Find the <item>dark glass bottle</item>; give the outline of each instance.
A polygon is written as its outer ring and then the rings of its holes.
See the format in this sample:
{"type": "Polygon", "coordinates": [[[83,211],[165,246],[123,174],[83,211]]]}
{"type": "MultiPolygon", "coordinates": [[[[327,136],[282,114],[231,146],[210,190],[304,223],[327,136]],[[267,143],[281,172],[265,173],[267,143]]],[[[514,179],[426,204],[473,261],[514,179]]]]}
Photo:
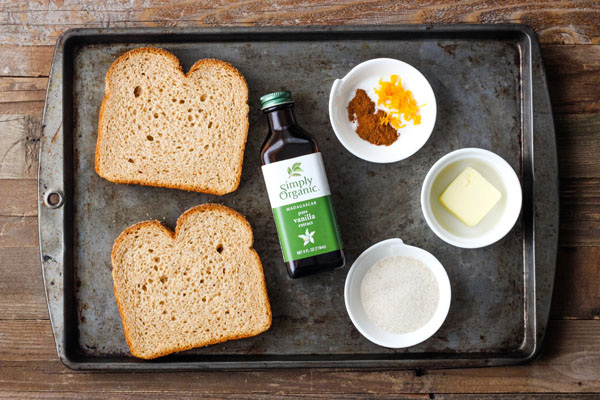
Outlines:
{"type": "Polygon", "coordinates": [[[326,270],[342,267],[346,264],[339,231],[331,202],[329,188],[318,146],[309,133],[297,124],[293,109],[294,104],[289,91],[281,91],[261,97],[262,109],[269,121],[269,134],[261,148],[261,163],[284,257],[284,261],[290,276],[295,278],[326,270]]]}

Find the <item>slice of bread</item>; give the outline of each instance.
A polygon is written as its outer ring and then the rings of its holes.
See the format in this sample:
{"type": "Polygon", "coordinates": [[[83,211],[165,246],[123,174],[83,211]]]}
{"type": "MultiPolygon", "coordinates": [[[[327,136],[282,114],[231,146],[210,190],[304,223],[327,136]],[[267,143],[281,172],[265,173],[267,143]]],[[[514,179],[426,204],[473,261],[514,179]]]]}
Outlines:
{"type": "Polygon", "coordinates": [[[250,225],[242,215],[227,207],[215,204],[205,204],[190,209],[180,216],[174,233],[156,221],[141,222],[128,228],[116,239],[112,252],[114,291],[121,316],[126,340],[133,356],[149,359],[192,348],[258,335],[270,327],[272,317],[260,258],[253,248],[253,235],[250,225]]]}
{"type": "Polygon", "coordinates": [[[221,195],[235,191],[240,181],[244,151],[249,126],[248,117],[248,88],[244,77],[231,64],[215,59],[198,60],[185,75],[176,56],[164,50],[155,48],[138,48],[125,53],[114,62],[107,72],[105,86],[105,96],[100,109],[95,165],[96,173],[112,182],[175,188],[221,195]]]}

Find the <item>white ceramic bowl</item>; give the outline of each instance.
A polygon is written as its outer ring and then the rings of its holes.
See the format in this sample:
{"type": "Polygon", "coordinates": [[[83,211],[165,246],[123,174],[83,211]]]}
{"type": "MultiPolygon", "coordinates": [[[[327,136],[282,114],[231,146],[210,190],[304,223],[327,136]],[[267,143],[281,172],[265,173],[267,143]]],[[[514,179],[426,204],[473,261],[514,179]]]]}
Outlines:
{"type": "Polygon", "coordinates": [[[365,250],[355,261],[349,271],[345,283],[344,295],[346,308],[350,318],[357,329],[365,338],[378,345],[390,348],[402,348],[412,346],[424,341],[433,335],[442,325],[448,313],[451,300],[451,290],[449,278],[442,264],[430,253],[420,248],[403,244],[403,240],[394,238],[382,241],[365,250]],[[420,260],[430,269],[437,281],[439,289],[439,299],[438,306],[431,320],[424,326],[413,332],[398,334],[390,333],[378,327],[367,316],[362,305],[360,295],[361,284],[365,275],[374,264],[381,259],[393,256],[403,256],[410,257],[420,260]]]}
{"type": "Polygon", "coordinates": [[[504,159],[492,152],[483,149],[473,148],[466,148],[451,152],[443,157],[434,164],[425,177],[421,193],[421,206],[426,222],[436,235],[449,244],[463,248],[479,248],[495,243],[506,235],[512,228],[516,222],[520,213],[522,201],[522,193],[519,180],[514,170],[504,159]],[[441,205],[438,198],[445,189],[465,168],[470,166],[474,168],[501,192],[502,198],[477,226],[469,227],[465,225],[441,205]]]}
{"type": "Polygon", "coordinates": [[[395,59],[385,58],[379,58],[366,61],[356,66],[344,78],[335,80],[332,86],[329,99],[329,114],[332,127],[338,139],[346,149],[356,156],[367,161],[378,163],[389,163],[406,159],[415,153],[426,143],[432,132],[435,124],[437,109],[435,95],[428,81],[417,69],[406,63],[395,59]],[[361,139],[355,131],[355,127],[348,119],[347,106],[354,96],[358,88],[364,89],[373,99],[377,99],[373,88],[378,87],[380,78],[387,81],[392,74],[398,74],[405,89],[411,90],[418,105],[425,105],[419,109],[423,120],[420,125],[414,126],[412,122],[408,122],[405,127],[400,129],[400,137],[390,146],[378,146],[361,139]]]}

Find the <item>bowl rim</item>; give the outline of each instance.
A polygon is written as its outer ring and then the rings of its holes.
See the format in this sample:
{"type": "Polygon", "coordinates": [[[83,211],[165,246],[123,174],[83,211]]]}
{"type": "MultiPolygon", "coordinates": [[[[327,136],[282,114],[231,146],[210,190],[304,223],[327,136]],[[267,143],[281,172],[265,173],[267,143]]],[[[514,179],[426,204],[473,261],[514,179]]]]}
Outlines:
{"type": "Polygon", "coordinates": [[[493,244],[505,237],[514,227],[520,214],[522,206],[522,188],[518,177],[516,173],[507,161],[492,151],[480,148],[468,147],[452,151],[446,154],[434,163],[427,173],[424,179],[421,190],[421,207],[423,215],[430,229],[441,239],[447,243],[456,247],[470,249],[482,248],[493,244]],[[447,166],[453,162],[468,158],[468,156],[478,156],[478,158],[487,162],[488,166],[497,171],[506,185],[508,179],[519,188],[518,193],[513,193],[519,206],[508,212],[502,216],[510,223],[505,224],[505,228],[497,231],[496,235],[486,235],[485,237],[466,240],[463,241],[460,236],[453,235],[441,226],[434,217],[429,201],[431,190],[433,183],[441,171],[447,166]]]}
{"type": "MultiPolygon", "coordinates": [[[[398,162],[409,158],[418,152],[429,140],[435,128],[435,124],[437,120],[437,100],[433,89],[429,81],[421,71],[412,65],[404,61],[398,59],[387,57],[380,57],[364,61],[356,65],[345,75],[341,78],[335,79],[330,90],[328,102],[328,109],[330,124],[338,140],[346,150],[355,156],[366,161],[374,163],[383,164],[398,162]],[[421,145],[413,149],[413,151],[403,156],[395,157],[388,159],[382,159],[376,156],[368,156],[365,151],[361,151],[360,146],[358,148],[351,146],[341,133],[334,117],[334,100],[335,94],[339,91],[343,84],[352,77],[371,65],[377,63],[399,63],[412,70],[423,78],[423,80],[429,88],[432,95],[432,105],[434,109],[433,118],[430,129],[421,145]]],[[[366,141],[364,147],[376,146],[366,141]]]]}
{"type": "MultiPolygon", "coordinates": [[[[362,252],[349,269],[344,286],[344,299],[346,308],[348,315],[356,329],[368,340],[380,346],[388,348],[406,348],[419,344],[432,337],[441,327],[444,323],[448,315],[451,303],[452,291],[449,277],[447,272],[439,260],[432,254],[426,250],[416,246],[406,245],[400,238],[390,238],[374,244],[362,252]],[[385,331],[385,336],[391,337],[403,342],[400,344],[397,342],[390,342],[384,338],[373,336],[365,327],[366,321],[361,321],[357,316],[352,308],[352,303],[350,299],[352,289],[351,288],[355,278],[360,270],[370,269],[373,265],[367,265],[364,261],[368,254],[373,252],[382,247],[392,247],[392,246],[418,252],[431,259],[433,264],[422,261],[430,270],[438,282],[439,291],[440,295],[438,305],[431,320],[417,331],[398,334],[393,334],[385,331]],[[447,293],[447,296],[442,296],[443,293],[447,293]],[[436,318],[439,323],[434,323],[436,318]]],[[[403,254],[397,254],[399,257],[403,254]]]]}

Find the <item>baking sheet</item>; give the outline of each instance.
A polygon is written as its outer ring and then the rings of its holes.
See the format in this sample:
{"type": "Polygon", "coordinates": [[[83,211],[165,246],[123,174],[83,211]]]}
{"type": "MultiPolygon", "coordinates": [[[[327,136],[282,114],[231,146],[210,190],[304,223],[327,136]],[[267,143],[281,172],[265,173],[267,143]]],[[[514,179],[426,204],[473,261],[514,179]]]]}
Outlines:
{"type": "Polygon", "coordinates": [[[556,152],[551,114],[537,38],[531,30],[519,25],[489,26],[417,26],[270,29],[207,29],[77,30],[66,33],[57,45],[45,110],[40,169],[40,242],[47,296],[59,357],[71,368],[166,369],[241,368],[295,366],[399,367],[500,365],[525,361],[538,354],[547,321],[555,266],[558,211],[556,152]],[[255,245],[263,263],[273,314],[272,329],[256,337],[187,351],[150,362],[138,360],[129,355],[112,289],[110,250],[114,240],[125,228],[141,220],[158,219],[173,229],[177,217],[191,206],[206,202],[220,202],[245,214],[254,229],[255,245]],[[95,175],[93,164],[99,106],[104,94],[104,79],[107,69],[120,54],[143,45],[162,47],[176,54],[186,71],[197,59],[212,57],[233,63],[245,77],[250,89],[250,126],[240,188],[230,195],[215,196],[169,189],[113,184],[95,175]],[[347,268],[295,280],[287,277],[260,169],[259,149],[267,133],[266,119],[259,110],[260,95],[285,88],[293,92],[298,123],[313,133],[322,150],[347,257],[347,268]],[[446,322],[432,338],[414,347],[396,350],[378,347],[359,335],[344,308],[343,285],[349,266],[366,247],[392,236],[432,252],[446,268],[452,285],[452,303],[446,322]],[[353,156],[337,141],[329,123],[327,108],[330,85],[363,60],[380,57],[398,58],[416,67],[428,78],[438,102],[437,124],[428,143],[415,156],[394,164],[371,164],[353,156]],[[458,249],[439,240],[427,226],[420,209],[420,186],[430,166],[445,153],[464,147],[481,147],[498,153],[519,173],[525,199],[521,216],[514,229],[497,244],[478,250],[458,249]],[[49,192],[63,193],[65,205],[51,209],[43,201],[49,192]]]}

